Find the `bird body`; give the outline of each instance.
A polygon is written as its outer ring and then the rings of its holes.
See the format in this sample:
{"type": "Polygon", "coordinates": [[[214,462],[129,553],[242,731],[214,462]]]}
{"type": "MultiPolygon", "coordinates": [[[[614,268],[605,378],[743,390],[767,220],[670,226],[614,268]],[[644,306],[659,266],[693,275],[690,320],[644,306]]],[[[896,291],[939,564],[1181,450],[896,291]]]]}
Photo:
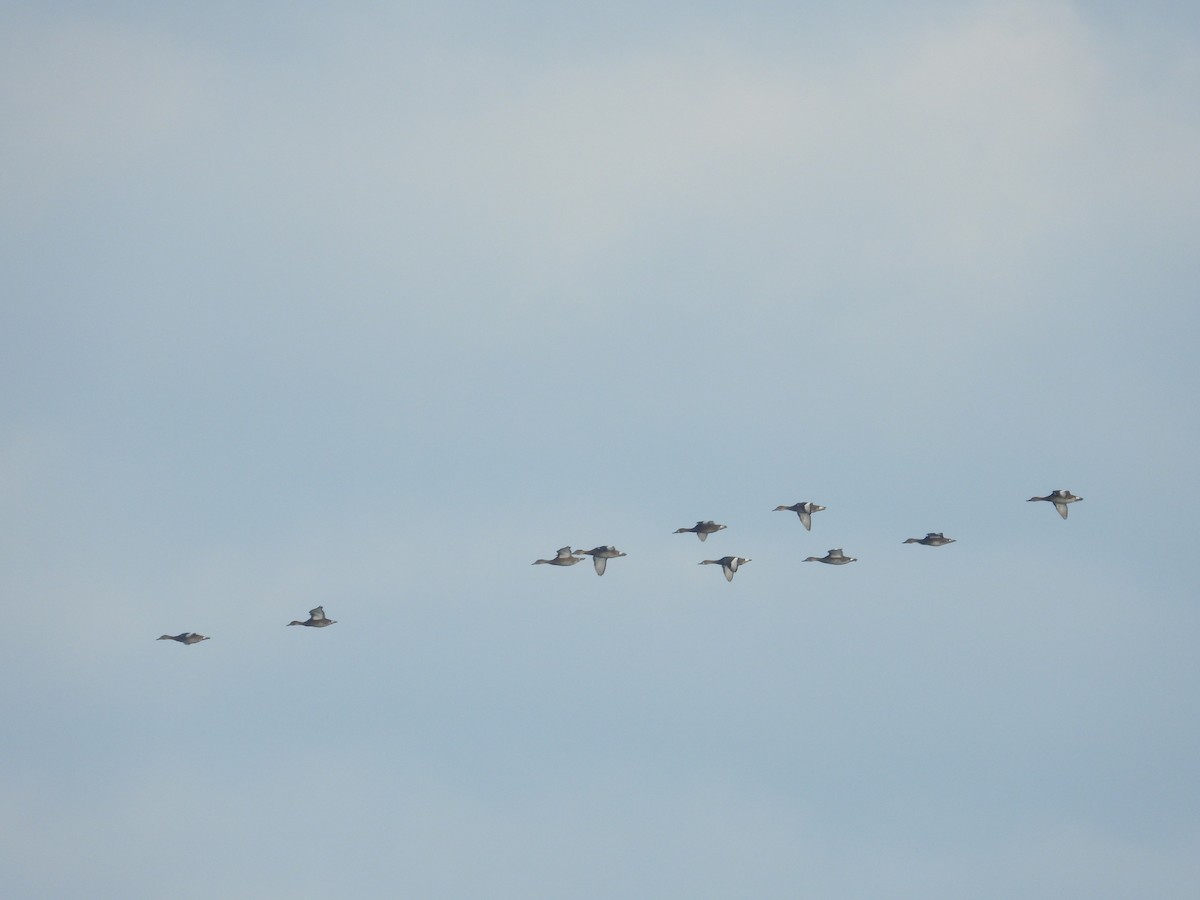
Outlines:
{"type": "Polygon", "coordinates": [[[705,541],[709,534],[725,529],[727,526],[713,522],[711,519],[706,521],[699,521],[693,526],[689,528],[679,528],[673,533],[695,533],[701,542],[705,541]]]}
{"type": "Polygon", "coordinates": [[[842,565],[857,561],[856,558],[845,556],[842,549],[830,549],[825,557],[808,557],[803,561],[814,561],[832,565],[842,565]]]}
{"type": "Polygon", "coordinates": [[[952,538],[947,538],[941,533],[927,533],[925,537],[921,538],[909,538],[904,541],[905,544],[916,543],[928,546],[942,546],[956,541],[952,538]]]}
{"type": "Polygon", "coordinates": [[[627,556],[627,554],[619,551],[614,547],[605,545],[594,548],[590,550],[577,550],[574,552],[588,556],[592,556],[595,569],[598,576],[602,576],[606,569],[607,560],[609,559],[627,556]]]}
{"type": "Polygon", "coordinates": [[[211,638],[195,633],[190,633],[186,632],[178,635],[163,635],[156,640],[173,640],[188,645],[194,644],[211,638]]]}
{"type": "Polygon", "coordinates": [[[700,562],[701,565],[720,565],[727,581],[731,582],[735,574],[740,566],[752,561],[751,559],[731,556],[726,556],[716,560],[705,560],[700,562]]]}
{"type": "Polygon", "coordinates": [[[1044,501],[1053,503],[1060,516],[1065,520],[1068,516],[1068,504],[1083,500],[1084,498],[1074,495],[1068,490],[1055,490],[1048,495],[1043,497],[1035,496],[1030,498],[1028,502],[1040,501],[1044,501]]]}
{"type": "Polygon", "coordinates": [[[796,512],[802,524],[806,530],[811,530],[811,514],[815,512],[822,511],[827,508],[808,501],[806,501],[788,506],[784,505],[777,506],[774,511],[792,511],[796,512]]]}
{"type": "Polygon", "coordinates": [[[583,561],[585,557],[579,556],[574,556],[570,545],[559,549],[553,559],[541,559],[535,560],[533,564],[545,564],[559,566],[570,566],[583,561]]]}
{"type": "Polygon", "coordinates": [[[328,619],[325,614],[322,605],[310,610],[310,615],[309,620],[303,621],[294,620],[288,623],[289,626],[296,625],[311,627],[325,627],[336,623],[336,620],[328,619]]]}

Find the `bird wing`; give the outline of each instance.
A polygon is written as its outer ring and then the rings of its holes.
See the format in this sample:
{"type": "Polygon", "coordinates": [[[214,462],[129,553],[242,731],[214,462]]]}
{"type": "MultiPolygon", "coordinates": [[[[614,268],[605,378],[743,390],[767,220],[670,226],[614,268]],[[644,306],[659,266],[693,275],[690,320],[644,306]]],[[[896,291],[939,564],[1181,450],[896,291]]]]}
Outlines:
{"type": "Polygon", "coordinates": [[[593,557],[594,567],[598,576],[602,576],[606,569],[607,558],[598,554],[593,557]]]}
{"type": "Polygon", "coordinates": [[[310,617],[315,620],[322,620],[326,618],[323,608],[323,606],[319,606],[309,611],[310,617]]]}
{"type": "Polygon", "coordinates": [[[808,512],[803,510],[798,512],[799,519],[806,530],[811,530],[811,514],[808,512]]]}
{"type": "Polygon", "coordinates": [[[1054,505],[1062,518],[1067,520],[1069,508],[1066,503],[1055,501],[1054,505]]]}

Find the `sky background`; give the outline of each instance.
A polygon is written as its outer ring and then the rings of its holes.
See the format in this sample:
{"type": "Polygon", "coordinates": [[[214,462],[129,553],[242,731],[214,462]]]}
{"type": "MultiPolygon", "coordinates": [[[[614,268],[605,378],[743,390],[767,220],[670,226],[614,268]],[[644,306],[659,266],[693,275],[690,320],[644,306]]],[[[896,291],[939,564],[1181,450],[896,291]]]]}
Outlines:
{"type": "Polygon", "coordinates": [[[7,617],[0,635],[0,871],[13,898],[914,898],[1188,899],[1200,891],[1200,619],[1194,581],[1200,245],[1200,7],[1186,2],[644,3],[213,3],[4,3],[0,8],[0,581],[7,617]],[[565,544],[626,550],[606,571],[529,566],[565,544]],[[1084,496],[1067,521],[1026,498],[1060,487],[1084,496]],[[698,561],[728,554],[752,557],[731,584],[698,561]],[[319,603],[338,624],[323,630],[284,627],[319,603]],[[811,534],[775,505],[820,502],[811,534]],[[704,543],[673,529],[711,518],[730,526],[704,543]],[[860,560],[842,568],[802,563],[834,546],[860,560]],[[958,539],[944,549],[901,544],[930,530],[958,539]],[[154,640],[184,630],[213,637],[193,647],[154,640]]]}

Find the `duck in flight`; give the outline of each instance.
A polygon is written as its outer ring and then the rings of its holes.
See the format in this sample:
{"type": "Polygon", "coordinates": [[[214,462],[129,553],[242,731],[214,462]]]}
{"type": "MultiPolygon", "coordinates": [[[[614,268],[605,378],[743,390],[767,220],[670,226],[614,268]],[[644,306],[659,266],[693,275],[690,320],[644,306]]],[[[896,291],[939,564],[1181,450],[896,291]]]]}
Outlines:
{"type": "Polygon", "coordinates": [[[619,551],[614,547],[605,545],[594,548],[590,550],[576,550],[575,552],[587,556],[591,556],[593,559],[595,570],[598,576],[602,576],[606,569],[607,560],[615,558],[627,556],[627,554],[619,551]]]}
{"type": "Polygon", "coordinates": [[[163,635],[156,640],[173,640],[188,645],[194,644],[205,640],[209,640],[209,637],[194,633],[185,632],[178,635],[163,635]]]}
{"type": "Polygon", "coordinates": [[[814,503],[806,501],[788,506],[784,505],[777,506],[774,511],[793,511],[797,513],[802,524],[806,530],[811,530],[811,514],[816,512],[825,510],[827,508],[814,503]]]}
{"type": "Polygon", "coordinates": [[[832,565],[842,565],[857,561],[856,558],[845,556],[842,549],[830,549],[825,557],[808,557],[803,561],[814,561],[832,565]]]}
{"type": "Polygon", "coordinates": [[[1056,490],[1044,497],[1035,496],[1030,498],[1028,502],[1040,501],[1044,501],[1053,503],[1059,514],[1063,519],[1067,519],[1068,515],[1068,504],[1083,500],[1084,498],[1074,495],[1068,490],[1056,490]]]}
{"type": "Polygon", "coordinates": [[[571,548],[569,545],[559,549],[553,559],[541,559],[535,560],[533,564],[545,564],[559,566],[570,566],[585,560],[583,556],[574,556],[571,548]]]}
{"type": "Polygon", "coordinates": [[[695,533],[701,542],[705,541],[709,535],[726,528],[727,526],[713,522],[711,519],[706,521],[699,521],[693,526],[689,528],[679,528],[673,533],[695,533]]]}
{"type": "Polygon", "coordinates": [[[727,581],[731,582],[735,574],[740,566],[752,561],[751,559],[731,556],[726,556],[716,560],[705,560],[700,562],[701,565],[721,565],[727,581]]]}
{"type": "Polygon", "coordinates": [[[943,533],[927,533],[925,537],[921,538],[909,538],[904,541],[905,544],[915,543],[933,547],[943,546],[956,541],[952,538],[946,538],[943,533]]]}
{"type": "Polygon", "coordinates": [[[325,627],[336,623],[336,620],[327,619],[322,606],[319,606],[309,611],[309,620],[303,621],[294,620],[288,623],[289,626],[296,625],[312,627],[325,627]]]}

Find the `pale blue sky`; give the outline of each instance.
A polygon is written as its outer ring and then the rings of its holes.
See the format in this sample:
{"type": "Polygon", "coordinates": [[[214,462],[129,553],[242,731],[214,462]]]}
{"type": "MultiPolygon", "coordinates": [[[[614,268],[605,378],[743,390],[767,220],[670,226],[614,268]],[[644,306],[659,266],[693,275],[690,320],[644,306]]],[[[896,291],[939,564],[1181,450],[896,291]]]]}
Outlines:
{"type": "Polygon", "coordinates": [[[1200,747],[1194,535],[1200,186],[1200,22],[1191,4],[978,3],[854,4],[835,14],[812,4],[456,4],[215,4],[169,11],[142,4],[7,4],[0,13],[0,367],[1,583],[11,619],[0,635],[0,866],[14,898],[452,898],[1193,898],[1200,887],[1200,747]],[[564,544],[622,548],[606,572],[529,566],[564,544]],[[1084,495],[1067,522],[1027,498],[1059,487],[1084,495]],[[809,533],[773,507],[807,499],[826,505],[809,533]],[[704,543],[670,532],[704,517],[730,526],[704,543]],[[319,603],[338,624],[323,631],[283,627],[319,603]],[[701,558],[752,557],[730,585],[701,558]],[[833,546],[860,559],[840,569],[800,562],[833,546]],[[938,550],[900,543],[930,530],[959,539],[938,550]],[[153,639],[188,629],[213,636],[192,648],[153,639]]]}

